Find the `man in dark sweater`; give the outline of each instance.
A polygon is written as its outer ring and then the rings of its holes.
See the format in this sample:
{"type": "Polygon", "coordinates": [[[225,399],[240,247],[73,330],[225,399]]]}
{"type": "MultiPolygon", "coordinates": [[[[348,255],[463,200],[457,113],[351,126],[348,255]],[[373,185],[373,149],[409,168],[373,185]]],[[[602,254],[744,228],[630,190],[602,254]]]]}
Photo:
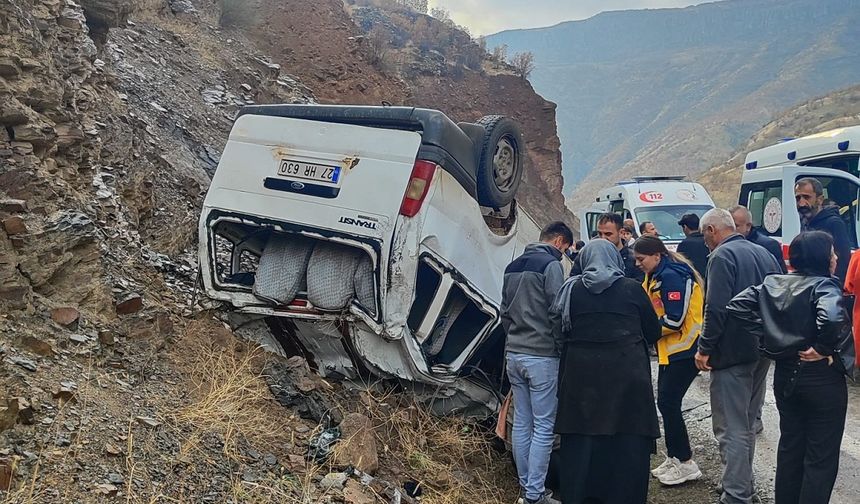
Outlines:
{"type": "Polygon", "coordinates": [[[736,228],[737,232],[743,236],[748,240],[761,246],[770,252],[781,266],[782,273],[786,273],[787,271],[781,245],[774,239],[764,234],[752,224],[752,216],[749,210],[741,204],[730,209],[736,228]]]}
{"type": "Polygon", "coordinates": [[[689,260],[704,279],[707,280],[707,266],[708,256],[710,252],[704,241],[704,237],[699,229],[700,220],[698,215],[690,213],[682,216],[678,223],[686,237],[678,246],[677,252],[682,254],[689,260]]]}
{"type": "Polygon", "coordinates": [[[528,245],[522,255],[514,260],[505,270],[501,306],[501,321],[507,337],[505,347],[508,378],[511,384],[515,409],[512,437],[513,452],[524,500],[530,504],[560,504],[545,494],[545,483],[554,437],[554,425],[558,402],[557,395],[561,315],[550,309],[564,281],[564,274],[560,261],[573,239],[571,230],[563,222],[552,222],[542,230],[539,243],[528,245]]]}
{"type": "Polygon", "coordinates": [[[801,222],[802,231],[817,230],[827,232],[834,239],[834,248],[837,255],[837,266],[835,275],[839,278],[840,285],[844,285],[851,254],[852,244],[845,221],[840,217],[839,208],[832,206],[823,207],[824,197],[822,183],[814,178],[802,178],[795,184],[795,198],[798,212],[801,222]]]}
{"type": "MultiPolygon", "coordinates": [[[[619,252],[624,263],[625,271],[625,277],[636,280],[640,283],[644,281],[645,275],[635,264],[635,257],[630,247],[621,239],[621,231],[623,228],[623,220],[620,215],[613,213],[604,213],[598,219],[597,231],[599,239],[605,239],[614,245],[619,252]]],[[[582,275],[581,261],[576,260],[569,276],[582,275]]]]}
{"type": "Polygon", "coordinates": [[[706,244],[711,251],[708,263],[708,283],[705,298],[705,317],[695,359],[698,369],[711,372],[710,391],[713,430],[718,441],[723,464],[722,477],[723,492],[719,503],[726,504],[751,504],[753,497],[752,462],[755,449],[755,426],[756,416],[764,399],[769,361],[760,357],[757,337],[745,331],[728,316],[726,306],[733,297],[748,287],[760,284],[767,275],[782,272],[777,262],[766,249],[747,240],[737,232],[731,214],[723,209],[712,209],[703,216],[700,224],[706,244]]]}

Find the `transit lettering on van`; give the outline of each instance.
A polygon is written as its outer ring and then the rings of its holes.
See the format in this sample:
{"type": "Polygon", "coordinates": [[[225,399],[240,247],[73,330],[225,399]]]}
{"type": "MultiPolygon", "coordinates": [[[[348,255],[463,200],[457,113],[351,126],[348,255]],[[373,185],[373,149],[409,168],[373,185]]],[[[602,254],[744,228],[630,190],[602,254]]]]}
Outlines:
{"type": "Polygon", "coordinates": [[[369,221],[348,217],[340,217],[338,222],[344,224],[362,227],[373,230],[377,230],[377,223],[369,221]]]}

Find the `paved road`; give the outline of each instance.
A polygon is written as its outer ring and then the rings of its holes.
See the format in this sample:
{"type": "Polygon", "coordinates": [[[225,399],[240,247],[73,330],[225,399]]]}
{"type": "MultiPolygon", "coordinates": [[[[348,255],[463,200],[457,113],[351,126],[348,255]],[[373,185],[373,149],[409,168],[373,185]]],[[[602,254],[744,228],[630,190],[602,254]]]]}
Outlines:
{"type": "MultiPolygon", "coordinates": [[[[845,432],[841,448],[840,469],[830,504],[860,504],[860,386],[849,386],[849,406],[845,432]]],[[[772,502],[773,482],[776,463],[776,452],[779,435],[779,419],[772,390],[772,369],[768,381],[768,390],[763,412],[764,432],[758,436],[755,463],[756,479],[760,488],[764,502],[772,502]]],[[[687,415],[689,428],[703,430],[698,434],[710,434],[712,429],[708,399],[709,373],[702,373],[695,381],[685,399],[684,408],[691,408],[687,415]],[[700,421],[689,421],[696,418],[700,421]]]]}

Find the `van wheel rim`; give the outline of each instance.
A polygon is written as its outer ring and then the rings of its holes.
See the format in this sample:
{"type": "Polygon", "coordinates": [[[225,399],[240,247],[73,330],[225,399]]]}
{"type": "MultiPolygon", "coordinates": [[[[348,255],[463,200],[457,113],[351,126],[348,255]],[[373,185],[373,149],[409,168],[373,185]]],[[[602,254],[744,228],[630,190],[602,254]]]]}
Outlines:
{"type": "Polygon", "coordinates": [[[502,138],[498,143],[493,161],[494,169],[494,178],[495,184],[500,191],[508,191],[512,186],[517,167],[514,147],[511,141],[506,138],[502,138]]]}

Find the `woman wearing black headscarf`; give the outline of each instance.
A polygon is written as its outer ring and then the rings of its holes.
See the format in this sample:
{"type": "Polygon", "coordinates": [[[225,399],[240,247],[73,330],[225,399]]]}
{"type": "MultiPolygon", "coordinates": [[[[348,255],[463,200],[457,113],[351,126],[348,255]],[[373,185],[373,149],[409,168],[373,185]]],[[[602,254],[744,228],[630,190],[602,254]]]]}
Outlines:
{"type": "Polygon", "coordinates": [[[777,504],[815,504],[829,502],[838,471],[841,442],[844,430],[847,407],[846,375],[850,376],[854,361],[854,352],[850,321],[844,302],[841,286],[834,276],[837,260],[831,236],[822,230],[800,233],[790,244],[789,262],[796,271],[789,274],[768,276],[761,285],[751,287],[738,294],[727,306],[730,316],[748,323],[751,333],[760,335],[762,354],[776,362],[773,387],[780,418],[780,433],[775,480],[775,499],[777,504]]]}
{"type": "Polygon", "coordinates": [[[653,391],[648,347],[656,342],[661,334],[661,327],[650,300],[639,282],[625,278],[623,260],[615,247],[607,240],[592,240],[580,253],[583,274],[568,279],[556,300],[555,309],[561,312],[563,340],[559,382],[559,400],[555,430],[561,437],[561,479],[563,503],[568,504],[598,503],[603,504],[645,504],[647,497],[651,453],[655,453],[655,441],[660,435],[653,391]]]}

